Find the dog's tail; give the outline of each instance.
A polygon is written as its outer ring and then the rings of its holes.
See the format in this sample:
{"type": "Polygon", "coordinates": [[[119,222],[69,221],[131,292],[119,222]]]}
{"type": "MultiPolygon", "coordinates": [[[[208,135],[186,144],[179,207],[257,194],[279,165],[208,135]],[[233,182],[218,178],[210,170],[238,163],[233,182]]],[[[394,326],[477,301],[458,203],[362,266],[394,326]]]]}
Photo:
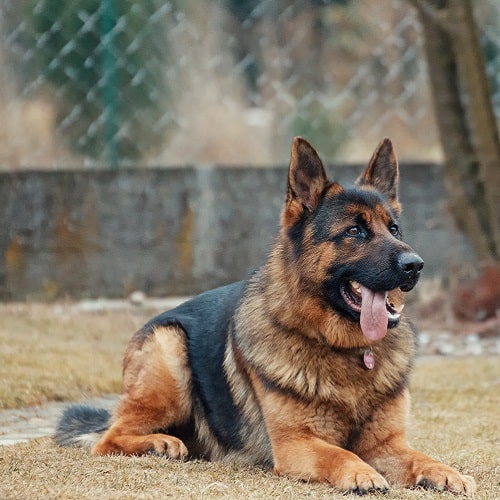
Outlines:
{"type": "Polygon", "coordinates": [[[99,440],[102,433],[109,428],[111,415],[108,410],[92,407],[85,405],[74,405],[67,408],[63,413],[57,425],[54,437],[55,442],[61,446],[90,448],[99,440]]]}

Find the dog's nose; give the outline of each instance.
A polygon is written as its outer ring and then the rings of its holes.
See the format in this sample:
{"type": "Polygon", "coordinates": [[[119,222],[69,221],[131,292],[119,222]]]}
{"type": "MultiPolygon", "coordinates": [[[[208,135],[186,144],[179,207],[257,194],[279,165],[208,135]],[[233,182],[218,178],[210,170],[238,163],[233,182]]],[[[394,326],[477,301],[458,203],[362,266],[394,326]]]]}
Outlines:
{"type": "Polygon", "coordinates": [[[402,272],[409,278],[415,279],[419,276],[420,272],[424,266],[424,262],[418,254],[409,252],[405,252],[398,256],[398,264],[402,272]]]}

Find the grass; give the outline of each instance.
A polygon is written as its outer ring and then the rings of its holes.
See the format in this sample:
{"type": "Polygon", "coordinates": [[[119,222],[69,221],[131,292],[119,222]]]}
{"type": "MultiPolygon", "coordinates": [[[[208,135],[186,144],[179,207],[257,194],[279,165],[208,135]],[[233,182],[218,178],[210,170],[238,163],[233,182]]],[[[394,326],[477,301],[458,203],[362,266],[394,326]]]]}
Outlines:
{"type": "Polygon", "coordinates": [[[50,401],[67,401],[119,392],[121,387],[121,360],[126,343],[133,332],[137,329],[151,316],[151,312],[139,309],[107,312],[82,312],[70,305],[59,304],[50,306],[37,304],[0,304],[0,340],[0,409],[37,405],[50,401]]]}
{"type": "MultiPolygon", "coordinates": [[[[236,465],[200,462],[179,463],[156,457],[129,458],[121,457],[90,457],[85,450],[57,448],[48,437],[25,444],[0,447],[0,499],[34,498],[88,499],[99,498],[127,499],[158,498],[253,498],[257,499],[352,498],[334,493],[327,485],[305,483],[277,477],[266,471],[236,465]]],[[[82,313],[69,305],[29,305],[0,305],[0,339],[0,401],[3,408],[23,407],[53,400],[74,400],[119,391],[121,380],[121,359],[126,342],[130,336],[153,312],[140,310],[82,313]]],[[[500,442],[500,422],[498,418],[500,385],[499,357],[486,356],[478,358],[428,358],[419,360],[412,378],[413,413],[410,429],[410,440],[414,446],[476,478],[479,488],[476,499],[500,498],[499,456],[500,442]]],[[[395,490],[382,498],[395,499],[447,499],[452,495],[418,490],[395,490]]]]}

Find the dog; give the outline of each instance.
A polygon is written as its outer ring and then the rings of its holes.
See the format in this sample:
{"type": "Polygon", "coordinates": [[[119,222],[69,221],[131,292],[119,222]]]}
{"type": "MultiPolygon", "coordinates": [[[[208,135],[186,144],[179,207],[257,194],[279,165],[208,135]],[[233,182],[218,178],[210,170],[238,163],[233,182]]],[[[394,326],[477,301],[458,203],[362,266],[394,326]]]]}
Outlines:
{"type": "Polygon", "coordinates": [[[235,461],[272,468],[278,474],[309,481],[325,481],[341,492],[386,491],[390,486],[432,488],[470,495],[475,489],[475,480],[409,447],[404,434],[409,406],[408,380],[416,349],[416,333],[403,313],[404,294],[417,284],[424,262],[402,239],[398,194],[399,172],[394,148],[387,137],[378,145],[367,167],[351,188],[329,180],[319,155],[307,141],[299,137],[293,140],[285,201],[278,234],[265,263],[246,280],[208,291],[154,318],[133,335],[126,349],[123,366],[123,394],[112,417],[104,410],[78,405],[67,408],[58,425],[54,439],[62,446],[89,446],[93,455],[121,454],[128,455],[155,454],[181,460],[192,457],[221,461],[235,461]]]}

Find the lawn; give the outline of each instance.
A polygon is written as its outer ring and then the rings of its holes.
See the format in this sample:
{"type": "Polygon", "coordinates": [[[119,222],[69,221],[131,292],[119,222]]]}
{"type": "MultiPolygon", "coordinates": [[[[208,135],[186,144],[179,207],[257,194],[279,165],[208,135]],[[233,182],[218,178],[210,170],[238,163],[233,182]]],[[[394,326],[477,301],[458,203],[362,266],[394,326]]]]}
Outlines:
{"type": "MultiPolygon", "coordinates": [[[[334,493],[327,485],[310,484],[279,478],[263,470],[228,464],[197,462],[178,463],[160,458],[90,457],[85,450],[57,448],[48,437],[25,444],[0,447],[0,498],[59,498],[63,499],[98,498],[129,499],[152,498],[257,498],[266,499],[351,498],[334,493]]],[[[121,380],[121,359],[127,339],[153,312],[138,308],[119,311],[83,312],[70,304],[46,305],[0,305],[0,404],[2,408],[23,407],[53,401],[79,400],[119,391],[121,380]]],[[[414,446],[476,478],[479,488],[475,498],[489,500],[500,498],[499,464],[500,460],[500,358],[493,356],[460,358],[425,358],[418,361],[411,382],[413,409],[410,431],[410,440],[414,446]]],[[[384,499],[434,499],[453,498],[449,495],[418,490],[392,490],[384,499]]]]}

